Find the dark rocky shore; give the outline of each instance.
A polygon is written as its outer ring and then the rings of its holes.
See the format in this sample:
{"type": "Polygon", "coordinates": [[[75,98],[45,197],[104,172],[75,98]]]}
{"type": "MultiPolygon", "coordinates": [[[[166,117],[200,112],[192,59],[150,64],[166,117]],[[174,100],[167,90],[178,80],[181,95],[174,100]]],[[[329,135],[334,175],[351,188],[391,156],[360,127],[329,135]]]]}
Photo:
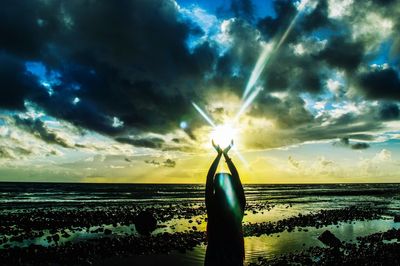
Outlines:
{"type": "MultiPolygon", "coordinates": [[[[45,207],[30,209],[5,210],[0,215],[1,222],[0,229],[0,259],[1,265],[86,265],[97,264],[102,258],[117,257],[126,257],[147,254],[167,253],[175,250],[185,252],[201,244],[206,244],[206,233],[197,228],[200,224],[206,222],[204,205],[187,204],[154,206],[150,208],[142,205],[128,207],[120,205],[90,206],[57,208],[45,207]],[[182,232],[175,232],[172,227],[170,232],[149,233],[156,227],[160,228],[160,224],[170,221],[172,219],[188,219],[189,228],[182,232]],[[69,237],[76,232],[85,232],[89,234],[96,234],[96,238],[81,239],[77,241],[70,241],[69,237]],[[115,233],[114,228],[133,225],[137,228],[145,228],[140,232],[115,233]],[[47,245],[39,244],[31,241],[39,237],[45,238],[47,245]]],[[[355,206],[346,208],[326,210],[305,214],[301,214],[274,222],[248,223],[244,225],[244,236],[257,236],[296,230],[309,230],[305,227],[318,227],[359,220],[366,220],[379,219],[383,213],[382,209],[366,206],[355,206]]],[[[345,244],[339,248],[320,248],[316,247],[300,253],[295,253],[269,260],[260,258],[258,265],[298,263],[330,263],[329,258],[336,258],[345,263],[353,262],[349,254],[372,254],[379,253],[373,258],[381,258],[384,253],[388,259],[395,261],[394,253],[399,251],[398,243],[387,243],[382,241],[398,239],[399,231],[389,231],[381,235],[375,234],[359,240],[359,244],[345,244]]],[[[248,204],[246,212],[253,213],[269,211],[275,206],[265,203],[258,204],[248,204]]]]}
{"type": "Polygon", "coordinates": [[[400,265],[400,230],[392,229],[385,232],[373,234],[358,239],[357,243],[347,243],[343,241],[341,245],[323,248],[319,247],[313,247],[301,252],[288,254],[270,259],[260,258],[257,263],[251,263],[250,266],[271,265],[400,265]]]}
{"type": "Polygon", "coordinates": [[[383,212],[383,209],[376,209],[372,212],[369,208],[353,207],[329,210],[322,210],[318,212],[305,215],[300,214],[296,216],[274,222],[268,222],[249,224],[244,227],[244,236],[259,236],[263,234],[269,235],[270,234],[286,231],[291,232],[297,227],[306,227],[310,226],[318,228],[326,225],[337,224],[340,222],[349,222],[359,220],[371,220],[380,218],[383,212]]]}

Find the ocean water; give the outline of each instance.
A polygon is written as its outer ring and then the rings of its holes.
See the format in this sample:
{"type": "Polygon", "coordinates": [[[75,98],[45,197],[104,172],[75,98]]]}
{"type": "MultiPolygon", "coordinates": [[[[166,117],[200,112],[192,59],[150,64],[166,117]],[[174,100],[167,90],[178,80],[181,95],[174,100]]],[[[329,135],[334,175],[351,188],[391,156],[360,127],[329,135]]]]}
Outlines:
{"type": "MultiPolygon", "coordinates": [[[[0,205],[9,205],[25,203],[74,203],[97,202],[120,202],[147,203],[151,204],[158,203],[185,202],[202,203],[204,199],[204,185],[194,184],[97,184],[75,183],[34,183],[0,182],[0,205]]],[[[400,198],[400,183],[393,184],[276,184],[270,185],[258,184],[244,185],[245,194],[247,202],[259,202],[284,203],[288,202],[299,203],[303,202],[308,203],[339,202],[362,202],[368,200],[390,204],[389,200],[397,204],[400,198]]]]}

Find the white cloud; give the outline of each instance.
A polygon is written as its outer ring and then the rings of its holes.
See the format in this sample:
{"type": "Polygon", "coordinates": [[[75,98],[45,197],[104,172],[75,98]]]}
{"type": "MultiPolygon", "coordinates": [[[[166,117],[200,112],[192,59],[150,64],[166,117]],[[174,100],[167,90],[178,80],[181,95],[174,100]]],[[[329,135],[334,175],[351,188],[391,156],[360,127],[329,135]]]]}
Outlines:
{"type": "Polygon", "coordinates": [[[391,160],[392,154],[389,150],[385,149],[382,149],[381,151],[377,153],[373,159],[375,161],[387,161],[391,160]]]}
{"type": "Polygon", "coordinates": [[[294,4],[297,10],[303,12],[307,14],[311,13],[316,7],[318,3],[318,0],[296,0],[294,4]]]}
{"type": "Polygon", "coordinates": [[[334,94],[338,94],[339,90],[340,90],[341,84],[338,80],[330,79],[328,79],[326,85],[329,90],[334,94]]]}
{"type": "Polygon", "coordinates": [[[318,101],[320,102],[315,102],[314,107],[316,110],[321,110],[325,109],[325,105],[327,104],[327,101],[318,101]]]}
{"type": "Polygon", "coordinates": [[[350,14],[351,12],[351,8],[353,4],[353,0],[329,0],[328,3],[328,15],[330,18],[339,19],[350,14]]]}
{"type": "Polygon", "coordinates": [[[281,100],[283,100],[290,95],[289,94],[288,92],[273,92],[271,93],[270,94],[270,95],[281,100]]]}
{"type": "Polygon", "coordinates": [[[213,40],[217,42],[219,44],[220,48],[220,54],[222,54],[231,47],[233,41],[231,36],[230,33],[230,27],[233,22],[234,24],[235,18],[232,18],[227,20],[223,20],[220,24],[219,28],[219,32],[213,37],[213,40]]]}
{"type": "Polygon", "coordinates": [[[293,45],[293,50],[295,55],[299,56],[303,55],[306,51],[302,43],[298,43],[298,44],[293,45]]]}
{"type": "Polygon", "coordinates": [[[311,37],[307,38],[302,38],[301,42],[299,42],[295,44],[290,44],[290,48],[292,49],[294,54],[297,56],[301,56],[305,55],[318,53],[320,51],[326,46],[327,41],[326,39],[322,40],[318,38],[314,37],[311,37]]]}
{"type": "Polygon", "coordinates": [[[193,50],[196,46],[201,44],[206,41],[211,41],[217,44],[220,51],[220,53],[224,53],[230,46],[231,42],[231,38],[229,36],[229,26],[230,20],[220,20],[214,15],[207,12],[207,11],[196,5],[192,5],[188,8],[184,8],[177,5],[178,10],[184,19],[188,19],[201,28],[204,33],[202,36],[192,35],[188,37],[187,44],[190,50],[193,50]]]}
{"type": "Polygon", "coordinates": [[[124,124],[123,120],[122,122],[118,117],[113,117],[113,121],[112,126],[115,128],[122,127],[124,124]]]}
{"type": "Polygon", "coordinates": [[[380,14],[375,12],[367,12],[367,13],[351,21],[350,21],[352,29],[352,36],[355,40],[362,39],[366,45],[367,50],[373,50],[377,49],[381,46],[382,42],[391,36],[393,32],[394,23],[391,19],[387,18],[380,14]]]}

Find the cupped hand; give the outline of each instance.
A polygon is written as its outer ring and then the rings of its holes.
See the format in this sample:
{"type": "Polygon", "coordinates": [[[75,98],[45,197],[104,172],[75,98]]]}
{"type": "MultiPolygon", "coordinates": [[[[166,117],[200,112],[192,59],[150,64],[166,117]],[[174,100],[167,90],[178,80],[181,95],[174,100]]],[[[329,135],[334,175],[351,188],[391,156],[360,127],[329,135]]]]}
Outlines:
{"type": "Polygon", "coordinates": [[[222,154],[223,151],[222,150],[219,145],[215,144],[214,140],[212,140],[212,144],[214,148],[217,152],[218,154],[222,154]]]}
{"type": "Polygon", "coordinates": [[[227,146],[223,151],[223,152],[226,156],[227,154],[232,147],[234,143],[232,139],[230,145],[227,146]]]}

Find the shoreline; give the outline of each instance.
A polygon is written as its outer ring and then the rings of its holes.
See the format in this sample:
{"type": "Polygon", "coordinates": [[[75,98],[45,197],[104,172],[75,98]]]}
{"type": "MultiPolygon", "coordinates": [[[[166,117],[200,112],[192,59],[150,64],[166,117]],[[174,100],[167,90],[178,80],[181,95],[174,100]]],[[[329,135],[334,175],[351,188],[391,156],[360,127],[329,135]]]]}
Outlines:
{"type": "MultiPolygon", "coordinates": [[[[57,263],[64,265],[85,265],[96,264],[99,257],[104,258],[110,257],[119,258],[131,257],[131,259],[141,255],[167,254],[173,252],[185,253],[199,246],[206,245],[206,235],[204,230],[205,218],[205,209],[201,205],[194,208],[193,203],[178,207],[172,205],[168,207],[144,207],[120,206],[100,207],[96,210],[77,209],[72,213],[69,207],[56,214],[44,208],[45,215],[42,211],[35,210],[1,216],[3,222],[0,228],[1,235],[7,236],[0,238],[1,248],[0,260],[13,264],[57,263]],[[136,215],[145,209],[154,213],[159,223],[155,234],[147,236],[139,235],[134,229],[136,215]],[[6,243],[5,238],[14,243],[22,243],[27,239],[46,239],[48,247],[33,242],[26,246],[14,246],[6,243]],[[188,220],[187,229],[182,232],[176,231],[176,227],[165,225],[174,220],[182,222],[188,220]],[[95,238],[68,240],[75,234],[80,234],[88,236],[92,234],[95,238]],[[118,232],[118,228],[126,226],[127,231],[118,232]],[[21,219],[16,225],[15,220],[19,215],[21,219]],[[66,217],[70,217],[66,220],[62,220],[66,217]],[[203,230],[199,230],[202,225],[203,230]]],[[[247,223],[243,225],[245,237],[273,236],[278,238],[280,233],[293,234],[294,230],[306,232],[328,226],[338,226],[342,223],[352,223],[356,221],[369,221],[383,219],[384,210],[369,206],[353,206],[347,208],[324,210],[307,214],[299,214],[273,222],[247,223]]],[[[263,212],[268,213],[276,206],[259,204],[255,206],[248,206],[246,212],[250,215],[263,212]]],[[[260,259],[260,263],[266,263],[265,260],[260,259]]],[[[290,208],[288,204],[285,208],[290,208]]]]}
{"type": "MultiPolygon", "coordinates": [[[[95,185],[56,185],[20,186],[11,184],[0,187],[2,199],[13,201],[0,203],[0,261],[7,265],[105,265],[117,261],[122,265],[157,265],[156,261],[168,261],[175,265],[202,265],[206,247],[206,226],[207,222],[203,186],[177,185],[173,186],[95,185]],[[138,218],[144,212],[151,213],[144,221],[138,218]],[[138,230],[153,224],[147,233],[138,230]]],[[[318,239],[327,229],[344,244],[340,252],[354,251],[360,241],[381,247],[385,245],[397,246],[397,239],[383,241],[372,235],[393,230],[400,230],[399,185],[378,185],[331,185],[245,186],[247,202],[243,222],[244,239],[246,256],[245,265],[267,265],[284,261],[296,263],[300,261],[312,261],[318,256],[343,255],[331,252],[329,246],[318,239]],[[365,241],[357,238],[370,236],[365,241]]]]}

